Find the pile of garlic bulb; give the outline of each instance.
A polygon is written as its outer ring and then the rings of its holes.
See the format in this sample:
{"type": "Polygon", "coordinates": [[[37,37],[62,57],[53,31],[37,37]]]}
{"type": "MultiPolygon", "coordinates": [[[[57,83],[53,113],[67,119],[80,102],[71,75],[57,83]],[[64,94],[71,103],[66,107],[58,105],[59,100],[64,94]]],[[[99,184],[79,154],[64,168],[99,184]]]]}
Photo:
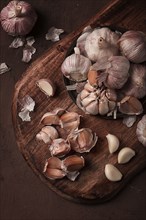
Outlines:
{"type": "MultiPolygon", "coordinates": [[[[85,83],[80,92],[76,91],[77,95],[76,103],[84,112],[93,115],[101,115],[112,116],[119,112],[130,115],[140,115],[143,111],[143,107],[140,99],[146,97],[146,35],[139,31],[127,31],[123,34],[119,32],[110,30],[112,29],[105,27],[92,29],[90,26],[85,28],[77,40],[76,45],[74,49],[74,53],[67,57],[62,64],[61,68],[63,75],[69,79],[71,84],[80,85],[83,81],[85,83]],[[113,97],[107,97],[107,91],[115,95],[113,97]],[[136,110],[132,107],[136,104],[136,110]]],[[[69,90],[76,89],[72,85],[69,90]]]]}

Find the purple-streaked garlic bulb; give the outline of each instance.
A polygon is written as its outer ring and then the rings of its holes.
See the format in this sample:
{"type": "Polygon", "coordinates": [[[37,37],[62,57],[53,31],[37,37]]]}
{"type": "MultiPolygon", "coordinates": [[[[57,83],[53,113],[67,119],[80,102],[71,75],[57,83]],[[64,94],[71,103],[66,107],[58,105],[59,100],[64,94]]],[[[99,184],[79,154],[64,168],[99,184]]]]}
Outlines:
{"type": "Polygon", "coordinates": [[[127,58],[122,56],[111,56],[107,61],[105,60],[99,61],[101,62],[96,62],[92,67],[92,69],[97,71],[98,76],[98,80],[101,84],[102,81],[104,83],[106,87],[114,89],[121,89],[128,79],[129,75],[129,72],[130,64],[127,58]]]}
{"type": "Polygon", "coordinates": [[[123,55],[127,57],[128,60],[134,63],[141,63],[145,61],[146,61],[146,36],[143,32],[130,30],[124,33],[119,40],[120,49],[123,55]]]}
{"type": "Polygon", "coordinates": [[[140,99],[140,98],[144,98],[142,97],[146,96],[146,65],[142,64],[131,64],[130,71],[130,76],[128,80],[122,89],[122,91],[125,95],[132,96],[133,96],[140,99]]]}
{"type": "Polygon", "coordinates": [[[13,0],[15,1],[10,1],[8,5],[1,10],[0,16],[1,24],[4,30],[9,34],[14,36],[19,35],[27,35],[32,29],[37,19],[37,15],[35,11],[32,6],[28,3],[24,1],[13,0]]]}
{"type": "Polygon", "coordinates": [[[117,33],[110,30],[109,28],[104,27],[102,28],[94,29],[92,33],[87,36],[85,44],[85,50],[89,59],[94,62],[99,61],[104,57],[106,57],[108,58],[112,56],[117,55],[119,54],[119,50],[117,44],[118,41],[120,37],[117,33]]]}
{"type": "Polygon", "coordinates": [[[90,67],[91,65],[91,61],[87,58],[82,55],[78,54],[73,54],[69,56],[68,56],[64,61],[61,67],[61,70],[65,77],[66,77],[73,81],[79,82],[87,79],[87,75],[90,67]]]}
{"type": "Polygon", "coordinates": [[[136,132],[138,139],[143,145],[144,146],[146,147],[146,113],[139,122],[138,121],[136,132]]]}

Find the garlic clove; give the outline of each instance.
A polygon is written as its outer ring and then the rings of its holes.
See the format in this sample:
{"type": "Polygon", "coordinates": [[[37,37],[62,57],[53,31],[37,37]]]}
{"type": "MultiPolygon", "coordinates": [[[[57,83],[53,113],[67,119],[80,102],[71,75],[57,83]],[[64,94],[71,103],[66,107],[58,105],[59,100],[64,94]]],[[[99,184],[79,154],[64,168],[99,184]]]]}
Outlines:
{"type": "Polygon", "coordinates": [[[109,111],[109,109],[108,100],[104,97],[100,99],[99,102],[99,113],[100,115],[104,115],[108,113],[109,111]]]}
{"type": "Polygon", "coordinates": [[[51,140],[57,139],[59,135],[56,129],[52,126],[46,126],[42,128],[41,131],[45,133],[49,136],[51,140]]]}
{"type": "Polygon", "coordinates": [[[136,134],[138,139],[143,145],[144,146],[146,147],[146,113],[138,123],[137,125],[136,134]]]}
{"type": "Polygon", "coordinates": [[[95,88],[98,86],[98,82],[97,71],[93,70],[90,70],[88,73],[88,80],[89,84],[95,88]]]}
{"type": "Polygon", "coordinates": [[[51,158],[47,159],[45,164],[43,172],[46,172],[47,167],[48,168],[57,169],[61,169],[62,163],[62,162],[59,158],[55,157],[49,157],[51,158]]]}
{"type": "Polygon", "coordinates": [[[120,101],[119,106],[119,111],[122,113],[129,115],[138,115],[142,113],[143,111],[143,107],[141,103],[137,98],[130,96],[126,96],[120,101]]]}
{"type": "Polygon", "coordinates": [[[58,179],[62,179],[66,174],[65,175],[64,171],[57,169],[48,168],[45,173],[45,174],[48,178],[53,180],[58,179]]]}
{"type": "Polygon", "coordinates": [[[36,139],[40,141],[44,141],[42,142],[46,143],[50,144],[52,141],[49,135],[42,131],[41,131],[36,135],[36,139]]]}
{"type": "Polygon", "coordinates": [[[98,100],[95,100],[94,102],[94,100],[88,104],[85,109],[86,112],[92,115],[97,115],[99,112],[99,104],[98,100]]]}
{"type": "Polygon", "coordinates": [[[59,139],[54,139],[52,143],[49,147],[50,152],[52,156],[62,157],[68,153],[69,153],[71,149],[70,144],[71,143],[67,143],[69,142],[61,138],[57,138],[59,139]]]}
{"type": "Polygon", "coordinates": [[[37,84],[37,85],[44,94],[50,97],[50,96],[54,96],[56,88],[55,84],[50,80],[48,79],[41,79],[39,80],[38,80],[36,84],[37,84]]]}
{"type": "Polygon", "coordinates": [[[120,145],[119,140],[116,136],[112,134],[108,134],[107,136],[106,134],[106,139],[107,137],[109,151],[111,154],[115,152],[115,150],[116,152],[119,147],[119,143],[120,145]]]}
{"type": "Polygon", "coordinates": [[[136,115],[131,115],[133,116],[127,116],[123,118],[123,124],[127,126],[128,128],[132,127],[134,123],[135,123],[137,118],[136,115]]]}
{"type": "Polygon", "coordinates": [[[110,164],[106,164],[105,169],[105,176],[106,176],[108,180],[113,181],[120,181],[122,178],[122,174],[114,165],[110,164]]]}
{"type": "Polygon", "coordinates": [[[122,149],[121,149],[119,153],[118,154],[118,163],[120,164],[124,164],[130,161],[135,155],[135,151],[130,148],[126,147],[122,149]]]}
{"type": "Polygon", "coordinates": [[[72,155],[67,157],[62,161],[62,169],[66,172],[72,172],[77,171],[83,168],[85,164],[85,161],[83,157],[81,155],[81,157],[76,155],[72,155]]]}
{"type": "Polygon", "coordinates": [[[77,130],[80,123],[80,115],[78,113],[74,112],[67,112],[63,114],[62,114],[60,118],[60,121],[61,127],[68,131],[77,130]]]}
{"type": "Polygon", "coordinates": [[[48,112],[44,114],[41,119],[41,123],[45,125],[59,125],[60,123],[60,121],[59,116],[52,112],[48,112]]]}

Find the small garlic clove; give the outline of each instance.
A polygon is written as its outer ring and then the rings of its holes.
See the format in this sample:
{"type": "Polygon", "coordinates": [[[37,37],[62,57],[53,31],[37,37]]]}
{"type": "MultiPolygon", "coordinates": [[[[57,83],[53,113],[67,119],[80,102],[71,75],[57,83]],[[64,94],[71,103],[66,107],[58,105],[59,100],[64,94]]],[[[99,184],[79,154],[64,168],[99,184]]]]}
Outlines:
{"type": "Polygon", "coordinates": [[[46,126],[42,128],[41,131],[45,133],[49,136],[51,140],[57,139],[59,135],[56,129],[52,126],[46,126]]]}
{"type": "Polygon", "coordinates": [[[112,134],[108,134],[107,136],[106,134],[106,139],[107,137],[109,151],[111,154],[115,152],[119,147],[119,140],[116,136],[112,134]]]}
{"type": "Polygon", "coordinates": [[[57,138],[59,139],[54,139],[51,145],[50,147],[49,145],[49,149],[52,156],[62,157],[68,153],[70,152],[71,148],[69,143],[65,140],[61,138],[57,138]]]}
{"type": "Polygon", "coordinates": [[[37,84],[37,85],[44,94],[50,97],[50,96],[54,96],[56,88],[55,84],[50,80],[48,79],[41,79],[39,80],[38,80],[36,84],[37,84]]]}
{"type": "Polygon", "coordinates": [[[135,151],[130,148],[126,147],[122,149],[121,149],[118,155],[118,163],[120,164],[124,164],[130,161],[135,155],[135,151]]]}
{"type": "Polygon", "coordinates": [[[64,171],[57,169],[48,168],[45,173],[48,178],[53,180],[58,179],[62,179],[66,174],[65,175],[64,171]]]}
{"type": "Polygon", "coordinates": [[[81,157],[76,155],[72,155],[67,157],[62,161],[62,169],[66,172],[72,172],[77,171],[83,168],[85,164],[85,161],[83,157],[81,155],[81,157]]]}
{"type": "Polygon", "coordinates": [[[62,114],[60,118],[60,121],[61,127],[68,131],[70,131],[77,130],[80,123],[80,115],[78,113],[74,112],[67,112],[63,114],[62,114]]]}
{"type": "Polygon", "coordinates": [[[41,119],[41,123],[45,125],[59,125],[60,123],[60,121],[59,116],[52,112],[48,112],[44,114],[41,119]]]}
{"type": "Polygon", "coordinates": [[[106,164],[105,169],[105,175],[108,180],[113,181],[120,181],[122,178],[122,174],[114,165],[110,164],[106,164]]]}
{"type": "Polygon", "coordinates": [[[55,157],[49,157],[51,158],[47,159],[45,164],[43,172],[46,172],[47,167],[48,168],[57,169],[61,169],[62,162],[59,158],[55,157]]]}
{"type": "Polygon", "coordinates": [[[52,141],[50,137],[51,136],[47,136],[49,135],[45,133],[46,132],[41,131],[36,135],[36,139],[40,141],[44,141],[42,142],[50,144],[52,141]]]}
{"type": "Polygon", "coordinates": [[[101,115],[105,115],[109,112],[109,108],[108,101],[106,97],[104,97],[100,99],[99,102],[99,114],[101,115]]]}

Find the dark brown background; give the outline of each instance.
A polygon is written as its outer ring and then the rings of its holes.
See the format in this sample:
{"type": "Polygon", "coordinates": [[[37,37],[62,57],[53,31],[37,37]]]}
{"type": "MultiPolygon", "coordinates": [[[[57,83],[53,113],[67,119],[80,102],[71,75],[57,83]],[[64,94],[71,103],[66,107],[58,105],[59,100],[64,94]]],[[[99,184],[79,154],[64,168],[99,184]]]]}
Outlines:
{"type": "MultiPolygon", "coordinates": [[[[144,171],[138,175],[128,184],[126,188],[110,201],[101,205],[95,205],[89,206],[80,204],[76,204],[61,198],[49,189],[39,180],[28,166],[18,150],[13,129],[11,117],[11,103],[15,84],[29,65],[21,62],[22,53],[22,49],[16,49],[16,50],[8,48],[13,38],[0,29],[0,62],[5,62],[11,67],[11,71],[0,76],[0,150],[0,219],[3,220],[79,220],[83,219],[88,220],[93,220],[97,219],[102,220],[142,220],[146,218],[146,211],[145,207],[146,203],[146,172],[144,171]]],[[[48,29],[52,26],[65,29],[65,33],[62,37],[74,30],[109,2],[109,0],[100,1],[96,0],[28,0],[36,9],[38,13],[39,17],[38,21],[32,33],[31,34],[35,36],[36,42],[34,46],[37,48],[37,53],[33,56],[33,60],[40,56],[48,48],[53,44],[50,42],[45,40],[45,35],[48,29]]],[[[9,1],[1,0],[0,5],[0,10],[9,1]]]]}

